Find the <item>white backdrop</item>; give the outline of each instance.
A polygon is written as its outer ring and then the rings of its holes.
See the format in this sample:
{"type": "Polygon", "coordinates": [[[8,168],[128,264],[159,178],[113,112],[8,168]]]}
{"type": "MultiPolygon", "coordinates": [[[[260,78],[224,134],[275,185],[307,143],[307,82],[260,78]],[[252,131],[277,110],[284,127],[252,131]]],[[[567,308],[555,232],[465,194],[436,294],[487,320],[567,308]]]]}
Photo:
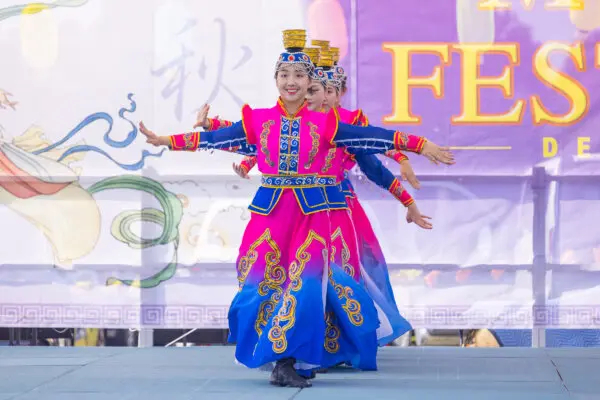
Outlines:
{"type": "MultiPolygon", "coordinates": [[[[256,170],[251,181],[242,181],[233,174],[230,164],[241,157],[230,154],[162,153],[146,145],[135,129],[139,119],[161,134],[176,133],[191,129],[197,108],[209,101],[213,112],[226,119],[237,120],[242,102],[256,107],[273,105],[277,94],[273,82],[273,66],[281,47],[281,29],[305,27],[304,0],[203,1],[191,0],[61,0],[45,10],[35,6],[14,11],[15,1],[0,0],[0,122],[1,132],[0,169],[0,326],[144,327],[165,328],[225,327],[228,305],[236,290],[234,259],[249,213],[246,208],[258,182],[256,170]],[[73,183],[51,195],[18,191],[6,160],[38,177],[74,176],[73,183]],[[156,245],[135,246],[135,238],[156,239],[163,233],[164,215],[153,210],[142,216],[140,209],[162,209],[158,201],[141,190],[153,182],[175,215],[166,236],[172,235],[156,245]],[[95,192],[92,184],[115,184],[112,190],[95,192]],[[58,148],[34,154],[57,141],[58,148]],[[126,280],[141,279],[142,289],[126,280]],[[119,224],[128,216],[134,219],[130,224],[119,224]],[[142,159],[145,150],[155,154],[142,159]]],[[[482,184],[467,188],[459,183],[426,183],[417,196],[421,210],[434,217],[435,231],[426,232],[404,222],[404,209],[385,192],[354,179],[390,264],[414,264],[413,269],[390,268],[399,307],[417,328],[482,327],[531,328],[533,299],[531,273],[468,268],[480,264],[530,264],[532,260],[532,195],[527,186],[482,184]],[[457,264],[465,268],[458,272],[428,271],[424,264],[457,264]]],[[[598,284],[588,285],[548,299],[548,304],[570,305],[587,312],[580,318],[577,310],[557,319],[556,326],[595,327],[598,284]]]]}

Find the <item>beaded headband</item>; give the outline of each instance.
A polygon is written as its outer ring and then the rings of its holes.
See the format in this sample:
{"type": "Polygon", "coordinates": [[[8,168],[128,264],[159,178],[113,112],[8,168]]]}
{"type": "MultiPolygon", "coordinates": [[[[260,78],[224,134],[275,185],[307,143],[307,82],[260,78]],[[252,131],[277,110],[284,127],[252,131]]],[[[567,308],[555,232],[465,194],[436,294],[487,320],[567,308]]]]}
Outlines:
{"type": "Polygon", "coordinates": [[[314,72],[314,66],[308,54],[303,52],[306,42],[306,35],[305,30],[287,30],[283,32],[283,43],[286,51],[281,53],[275,67],[276,72],[280,71],[282,68],[291,66],[296,70],[304,72],[312,77],[314,72]]]}

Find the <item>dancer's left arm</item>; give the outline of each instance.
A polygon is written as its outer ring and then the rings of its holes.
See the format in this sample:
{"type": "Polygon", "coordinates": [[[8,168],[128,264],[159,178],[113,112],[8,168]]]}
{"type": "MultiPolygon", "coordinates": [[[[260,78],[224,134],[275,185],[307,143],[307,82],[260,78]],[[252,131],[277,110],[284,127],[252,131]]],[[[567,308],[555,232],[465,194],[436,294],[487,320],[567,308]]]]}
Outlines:
{"type": "Polygon", "coordinates": [[[375,155],[361,154],[356,154],[356,161],[367,177],[369,179],[387,190],[407,208],[407,213],[406,218],[409,223],[413,222],[417,225],[424,229],[432,229],[431,218],[421,213],[417,206],[415,201],[405,189],[398,179],[394,177],[392,173],[384,167],[380,160],[375,155]]]}
{"type": "Polygon", "coordinates": [[[384,153],[390,150],[404,151],[408,151],[424,155],[434,162],[441,162],[447,164],[454,164],[454,157],[448,148],[441,147],[423,137],[373,126],[357,126],[340,122],[334,113],[330,112],[327,117],[327,125],[333,132],[331,143],[336,146],[342,146],[354,153],[375,154],[384,153]]]}
{"type": "Polygon", "coordinates": [[[401,183],[383,164],[375,155],[360,153],[355,155],[355,159],[362,172],[364,173],[366,177],[380,187],[387,190],[406,207],[414,203],[414,200],[410,194],[405,189],[401,183]]]}
{"type": "MultiPolygon", "coordinates": [[[[408,181],[414,188],[418,189],[420,188],[420,184],[414,172],[407,156],[399,150],[388,150],[383,154],[387,157],[397,162],[400,166],[400,171],[402,179],[408,181]]],[[[353,120],[352,125],[361,126],[369,126],[369,120],[365,113],[360,109],[356,111],[353,120]]],[[[386,189],[390,189],[384,186],[383,186],[376,181],[373,182],[386,189]]],[[[365,174],[369,179],[369,174],[365,173],[365,174]]],[[[376,161],[383,166],[379,160],[376,161]]],[[[364,169],[362,166],[361,168],[364,173],[364,169]]]]}
{"type": "Polygon", "coordinates": [[[338,122],[335,133],[332,140],[338,147],[343,146],[353,153],[374,154],[382,154],[391,150],[403,151],[403,150],[421,154],[428,142],[424,137],[404,133],[399,131],[395,131],[373,126],[359,126],[338,122]]]}

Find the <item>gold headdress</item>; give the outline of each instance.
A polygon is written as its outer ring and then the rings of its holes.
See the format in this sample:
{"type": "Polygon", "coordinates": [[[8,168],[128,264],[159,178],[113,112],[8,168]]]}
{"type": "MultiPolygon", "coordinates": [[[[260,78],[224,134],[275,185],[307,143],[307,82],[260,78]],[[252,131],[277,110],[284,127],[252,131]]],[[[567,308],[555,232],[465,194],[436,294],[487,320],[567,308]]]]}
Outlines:
{"type": "Polygon", "coordinates": [[[310,58],[303,50],[306,44],[306,31],[301,29],[296,29],[292,30],[287,30],[283,31],[283,42],[285,50],[284,52],[280,54],[279,58],[276,64],[276,71],[279,71],[283,67],[287,65],[291,65],[298,69],[303,71],[312,76],[314,70],[314,66],[310,58]]]}

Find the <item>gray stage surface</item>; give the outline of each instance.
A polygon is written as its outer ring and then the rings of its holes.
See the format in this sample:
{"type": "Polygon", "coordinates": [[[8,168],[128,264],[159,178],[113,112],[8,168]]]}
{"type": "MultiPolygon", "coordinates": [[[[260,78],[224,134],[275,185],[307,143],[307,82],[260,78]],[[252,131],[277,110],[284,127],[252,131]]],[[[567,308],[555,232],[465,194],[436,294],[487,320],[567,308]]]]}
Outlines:
{"type": "Polygon", "coordinates": [[[491,349],[431,347],[385,348],[380,351],[378,372],[359,372],[341,369],[318,375],[311,388],[302,390],[274,387],[268,384],[268,372],[249,370],[233,363],[233,347],[216,346],[187,348],[116,348],[0,347],[0,400],[16,399],[23,400],[67,400],[194,399],[256,399],[260,400],[281,399],[346,399],[377,400],[382,399],[483,400],[500,399],[504,400],[535,399],[545,400],[564,399],[600,399],[600,349],[581,348],[565,349],[498,348],[491,349]]]}

